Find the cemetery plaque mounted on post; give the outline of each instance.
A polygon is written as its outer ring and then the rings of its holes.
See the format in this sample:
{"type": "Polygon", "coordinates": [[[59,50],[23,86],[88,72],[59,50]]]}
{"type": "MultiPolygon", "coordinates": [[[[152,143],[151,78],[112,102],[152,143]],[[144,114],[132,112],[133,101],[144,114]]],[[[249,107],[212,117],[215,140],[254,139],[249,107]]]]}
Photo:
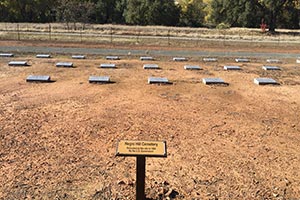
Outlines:
{"type": "Polygon", "coordinates": [[[136,172],[136,200],[145,200],[145,171],[146,157],[167,157],[167,154],[166,141],[136,141],[126,140],[122,140],[118,142],[116,156],[132,156],[137,157],[136,164],[136,172]]]}

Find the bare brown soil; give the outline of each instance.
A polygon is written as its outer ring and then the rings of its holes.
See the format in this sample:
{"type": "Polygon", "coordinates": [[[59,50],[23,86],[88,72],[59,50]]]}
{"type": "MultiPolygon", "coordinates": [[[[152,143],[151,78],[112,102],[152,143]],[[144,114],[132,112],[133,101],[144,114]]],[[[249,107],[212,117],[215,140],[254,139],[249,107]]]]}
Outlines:
{"type": "MultiPolygon", "coordinates": [[[[115,157],[117,141],[122,139],[141,140],[167,140],[168,158],[147,158],[146,196],[150,199],[300,199],[300,125],[299,121],[300,105],[300,66],[289,60],[283,60],[281,72],[266,72],[261,69],[264,62],[254,62],[242,65],[243,71],[223,71],[222,65],[236,64],[222,58],[216,63],[203,63],[197,59],[184,63],[174,63],[168,58],[159,58],[155,62],[163,69],[154,71],[141,69],[144,62],[132,58],[116,61],[118,69],[113,70],[96,68],[101,63],[107,63],[101,57],[80,61],[74,61],[75,69],[55,68],[56,61],[72,61],[65,56],[48,59],[36,59],[33,54],[19,59],[29,60],[31,67],[8,67],[9,58],[0,58],[0,199],[10,200],[23,199],[134,199],[135,191],[135,158],[115,157]],[[50,75],[55,82],[46,84],[26,83],[25,79],[30,74],[50,75]],[[115,83],[104,85],[89,84],[87,80],[90,75],[109,75],[115,83]],[[253,83],[253,79],[261,76],[273,78],[280,82],[280,86],[258,86],[253,83]],[[230,85],[226,86],[205,86],[200,80],[206,77],[221,77],[230,85]],[[148,76],[167,77],[174,84],[168,85],[147,85],[148,76]],[[200,65],[205,69],[200,71],[185,71],[182,66],[187,63],[200,65]]],[[[273,53],[283,51],[278,49],[272,49],[273,53]]]]}

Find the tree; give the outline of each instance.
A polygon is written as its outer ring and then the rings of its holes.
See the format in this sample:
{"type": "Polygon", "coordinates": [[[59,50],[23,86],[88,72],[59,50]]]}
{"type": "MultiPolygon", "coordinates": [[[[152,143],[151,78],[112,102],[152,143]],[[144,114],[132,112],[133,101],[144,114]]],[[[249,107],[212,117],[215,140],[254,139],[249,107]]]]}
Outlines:
{"type": "Polygon", "coordinates": [[[205,7],[203,1],[201,0],[180,0],[179,3],[179,4],[181,7],[181,14],[180,21],[181,25],[193,27],[198,27],[203,25],[205,16],[204,7],[205,7]]]}

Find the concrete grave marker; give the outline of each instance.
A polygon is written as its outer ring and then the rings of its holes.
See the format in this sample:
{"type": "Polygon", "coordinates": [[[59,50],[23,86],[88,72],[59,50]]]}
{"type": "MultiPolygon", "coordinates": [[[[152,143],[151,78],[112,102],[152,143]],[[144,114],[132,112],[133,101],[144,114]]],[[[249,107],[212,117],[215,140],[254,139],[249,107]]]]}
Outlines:
{"type": "Polygon", "coordinates": [[[245,62],[243,63],[247,62],[250,62],[250,60],[246,58],[236,58],[235,61],[238,62],[245,62]]]}
{"type": "Polygon", "coordinates": [[[111,68],[115,69],[116,68],[116,64],[102,64],[101,63],[100,68],[111,68]]]}
{"type": "Polygon", "coordinates": [[[90,76],[89,79],[89,83],[103,83],[101,84],[106,83],[110,83],[110,77],[108,76],[90,76]]]}
{"type": "Polygon", "coordinates": [[[0,53],[0,57],[14,57],[14,54],[10,53],[0,53]]]}
{"type": "Polygon", "coordinates": [[[29,75],[26,79],[27,82],[51,82],[51,80],[50,76],[44,75],[29,75]]]}
{"type": "Polygon", "coordinates": [[[202,80],[204,84],[208,85],[211,84],[225,84],[224,80],[220,78],[203,78],[202,80]]]}
{"type": "Polygon", "coordinates": [[[297,64],[300,64],[300,59],[299,57],[296,61],[297,64]]]}
{"type": "Polygon", "coordinates": [[[51,58],[51,55],[47,54],[38,54],[37,53],[36,58],[51,58]]]}
{"type": "Polygon", "coordinates": [[[224,70],[240,70],[242,69],[238,66],[224,66],[224,70]]]}
{"type": "Polygon", "coordinates": [[[85,59],[87,58],[83,55],[72,55],[72,59],[85,59]]]}
{"type": "Polygon", "coordinates": [[[269,63],[280,63],[281,61],[277,59],[267,59],[266,62],[269,63]]]}
{"type": "Polygon", "coordinates": [[[155,77],[149,77],[148,80],[148,84],[168,84],[169,82],[167,78],[155,77]]]}
{"type": "Polygon", "coordinates": [[[156,64],[145,64],[144,66],[143,64],[143,69],[160,69],[158,65],[156,64]]]}
{"type": "Polygon", "coordinates": [[[254,81],[255,84],[260,85],[267,85],[269,84],[274,85],[278,85],[277,81],[273,80],[275,79],[269,78],[255,78],[254,81]]]}
{"type": "Polygon", "coordinates": [[[216,58],[203,58],[203,61],[206,62],[216,62],[219,60],[216,58]]]}
{"type": "Polygon", "coordinates": [[[28,65],[27,61],[11,61],[7,64],[10,66],[28,66],[28,65]]]}
{"type": "Polygon", "coordinates": [[[146,164],[146,157],[167,157],[167,146],[165,141],[139,141],[121,140],[123,141],[119,141],[117,145],[116,156],[131,156],[136,157],[136,200],[144,200],[146,199],[145,192],[145,186],[146,164]]]}
{"type": "Polygon", "coordinates": [[[73,67],[73,63],[69,62],[58,62],[57,64],[56,62],[56,67],[65,67],[72,68],[73,67]]]}
{"type": "Polygon", "coordinates": [[[174,61],[180,62],[187,61],[187,58],[183,57],[174,57],[173,60],[174,61]]]}
{"type": "Polygon", "coordinates": [[[187,65],[186,65],[184,67],[185,70],[200,70],[203,69],[199,66],[187,65]]]}
{"type": "Polygon", "coordinates": [[[277,66],[263,66],[262,69],[267,71],[268,70],[281,70],[281,68],[277,66]]]}
{"type": "Polygon", "coordinates": [[[140,57],[140,60],[143,61],[152,61],[155,59],[152,57],[148,56],[147,56],[140,57]]]}
{"type": "Polygon", "coordinates": [[[106,56],[106,60],[120,60],[120,57],[116,56],[106,56]]]}

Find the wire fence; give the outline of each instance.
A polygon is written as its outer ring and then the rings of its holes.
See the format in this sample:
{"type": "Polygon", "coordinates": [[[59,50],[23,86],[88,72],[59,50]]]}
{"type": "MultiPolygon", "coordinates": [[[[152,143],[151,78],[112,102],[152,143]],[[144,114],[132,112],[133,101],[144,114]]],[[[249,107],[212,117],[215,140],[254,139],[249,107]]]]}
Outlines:
{"type": "Polygon", "coordinates": [[[92,43],[123,44],[148,45],[169,46],[167,45],[190,46],[198,46],[204,43],[211,43],[215,42],[225,46],[235,42],[246,43],[256,45],[261,45],[262,43],[275,45],[286,44],[300,44],[300,30],[280,30],[275,34],[264,33],[259,29],[248,29],[240,28],[220,29],[194,28],[170,27],[148,26],[143,27],[141,26],[104,25],[82,24],[61,24],[55,23],[51,24],[7,23],[0,23],[0,40],[18,40],[49,41],[69,42],[92,43]]]}

